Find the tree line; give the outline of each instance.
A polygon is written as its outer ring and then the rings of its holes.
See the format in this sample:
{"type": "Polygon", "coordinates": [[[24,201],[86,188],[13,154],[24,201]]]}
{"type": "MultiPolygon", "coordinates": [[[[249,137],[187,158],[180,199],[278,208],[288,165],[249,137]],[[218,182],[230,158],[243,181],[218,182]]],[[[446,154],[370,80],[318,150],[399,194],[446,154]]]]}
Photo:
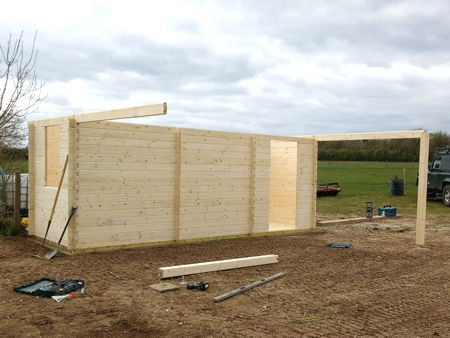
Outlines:
{"type": "MultiPolygon", "coordinates": [[[[392,140],[374,140],[352,141],[335,141],[319,142],[319,146],[318,159],[332,161],[376,161],[399,162],[417,162],[419,159],[419,139],[394,139],[392,140]]],[[[430,134],[430,147],[429,152],[430,160],[432,159],[437,146],[443,146],[450,145],[450,134],[442,131],[438,131],[430,134]]]]}

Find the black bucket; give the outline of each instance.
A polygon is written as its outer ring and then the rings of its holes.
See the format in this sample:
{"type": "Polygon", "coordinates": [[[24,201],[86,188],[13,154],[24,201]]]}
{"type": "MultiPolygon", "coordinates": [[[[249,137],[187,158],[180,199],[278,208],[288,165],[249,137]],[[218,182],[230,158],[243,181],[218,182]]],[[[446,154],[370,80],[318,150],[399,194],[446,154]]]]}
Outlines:
{"type": "Polygon", "coordinates": [[[390,195],[393,196],[403,196],[404,194],[404,180],[402,179],[400,179],[395,176],[391,179],[390,180],[390,195]]]}

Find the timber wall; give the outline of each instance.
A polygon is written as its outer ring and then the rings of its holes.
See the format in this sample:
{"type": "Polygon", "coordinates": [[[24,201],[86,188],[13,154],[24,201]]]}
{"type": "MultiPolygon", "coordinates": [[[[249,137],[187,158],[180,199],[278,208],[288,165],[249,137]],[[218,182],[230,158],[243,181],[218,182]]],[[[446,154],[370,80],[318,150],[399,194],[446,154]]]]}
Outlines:
{"type": "MultiPolygon", "coordinates": [[[[78,207],[77,214],[63,242],[73,252],[100,248],[132,246],[136,245],[268,232],[272,205],[276,205],[279,223],[288,224],[290,229],[314,228],[315,222],[315,210],[305,210],[316,205],[309,199],[316,199],[311,193],[315,185],[315,172],[313,155],[316,142],[312,139],[249,134],[109,122],[83,122],[75,124],[73,119],[61,123],[60,167],[64,164],[65,154],[70,153],[70,160],[60,197],[66,196],[55,212],[59,224],[63,225],[72,205],[78,207]],[[290,202],[288,209],[283,210],[283,193],[290,202]],[[292,165],[297,158],[307,161],[300,166],[292,165]],[[286,210],[289,214],[289,219],[280,216],[286,210]],[[301,190],[299,183],[310,186],[301,190]],[[271,171],[275,174],[271,186],[271,171]],[[276,188],[278,192],[272,196],[271,191],[276,188]]],[[[32,137],[36,153],[30,152],[36,175],[36,192],[47,191],[48,198],[41,200],[37,193],[29,197],[35,199],[34,214],[39,214],[32,223],[36,230],[33,234],[42,238],[51,207],[51,191],[43,182],[45,154],[41,128],[30,125],[30,146],[32,137]]]]}
{"type": "MultiPolygon", "coordinates": [[[[31,122],[29,126],[29,222],[29,234],[43,238],[47,227],[58,186],[59,180],[69,149],[69,122],[63,124],[44,126],[36,126],[31,122]]],[[[60,191],[54,214],[46,240],[57,243],[62,232],[69,213],[69,193],[72,189],[69,184],[70,175],[68,174],[69,168],[68,166],[60,191]]],[[[62,239],[61,246],[69,247],[69,236],[67,231],[62,239]]]]}

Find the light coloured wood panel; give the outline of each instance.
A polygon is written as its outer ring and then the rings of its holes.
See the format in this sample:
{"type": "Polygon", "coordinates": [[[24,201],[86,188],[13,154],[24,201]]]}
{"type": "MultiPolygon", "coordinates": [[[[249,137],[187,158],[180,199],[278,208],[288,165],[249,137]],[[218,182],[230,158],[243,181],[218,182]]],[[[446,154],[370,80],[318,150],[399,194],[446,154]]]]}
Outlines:
{"type": "MultiPolygon", "coordinates": [[[[83,219],[90,219],[95,218],[93,219],[112,218],[121,218],[130,217],[130,210],[98,210],[84,209],[80,208],[80,212],[83,216],[83,219]]],[[[144,209],[137,209],[133,214],[136,216],[153,216],[174,215],[174,207],[163,208],[157,207],[158,208],[144,209]]]]}
{"type": "Polygon", "coordinates": [[[80,123],[80,130],[85,128],[90,129],[104,129],[112,131],[112,130],[127,131],[134,131],[150,133],[173,134],[177,133],[177,128],[175,127],[159,126],[144,124],[129,123],[121,122],[102,121],[100,122],[86,122],[80,123]]]}
{"type": "Polygon", "coordinates": [[[87,218],[81,215],[79,219],[79,230],[86,228],[126,226],[138,226],[144,229],[149,228],[150,230],[154,227],[156,228],[173,229],[174,218],[177,216],[174,214],[164,215],[142,216],[136,216],[131,214],[127,217],[115,217],[87,218]]]}
{"type": "Polygon", "coordinates": [[[86,162],[80,161],[79,167],[81,171],[90,171],[106,173],[113,171],[118,172],[116,171],[120,171],[128,175],[129,172],[135,173],[138,172],[145,176],[146,172],[151,171],[175,171],[176,169],[175,165],[171,164],[163,163],[163,164],[151,162],[152,163],[142,163],[106,162],[86,162]]]}
{"type": "Polygon", "coordinates": [[[271,148],[270,181],[270,222],[280,223],[295,224],[296,210],[297,176],[297,143],[291,142],[271,141],[271,148]]]}
{"type": "Polygon", "coordinates": [[[128,155],[128,154],[132,155],[155,156],[169,156],[173,153],[174,149],[160,148],[140,148],[113,146],[107,146],[85,145],[80,144],[79,151],[80,155],[105,154],[128,155]]]}
{"type": "MultiPolygon", "coordinates": [[[[116,139],[137,140],[160,141],[168,141],[173,142],[175,138],[175,132],[162,132],[147,130],[133,130],[133,131],[118,129],[113,129],[109,127],[101,128],[90,128],[83,125],[79,130],[79,134],[81,138],[90,137],[96,137],[102,139],[116,139]]],[[[112,124],[107,124],[110,126],[112,124]]]]}
{"type": "Polygon", "coordinates": [[[83,194],[79,194],[79,202],[88,204],[99,203],[103,205],[106,203],[118,203],[137,202],[148,203],[145,201],[151,201],[152,204],[156,202],[163,204],[170,202],[173,198],[174,187],[170,187],[173,189],[167,189],[167,187],[155,186],[161,189],[160,192],[156,191],[156,193],[150,186],[149,193],[121,194],[101,193],[83,194]]]}
{"type": "Polygon", "coordinates": [[[139,201],[132,202],[128,201],[112,202],[106,202],[103,200],[99,200],[94,203],[86,203],[80,202],[79,207],[85,210],[95,210],[99,211],[104,210],[104,211],[113,210],[129,210],[136,213],[136,210],[149,209],[147,208],[170,207],[174,207],[174,198],[173,194],[167,194],[164,200],[154,200],[142,199],[139,201]]]}
{"type": "Polygon", "coordinates": [[[135,163],[150,164],[148,163],[171,164],[175,164],[175,158],[171,155],[166,152],[167,156],[161,155],[146,155],[147,151],[140,154],[114,154],[106,153],[108,154],[98,153],[82,153],[79,155],[80,163],[92,163],[90,162],[99,163],[127,163],[131,164],[135,163]]]}
{"type": "Polygon", "coordinates": [[[257,256],[232,259],[216,261],[182,265],[167,267],[163,267],[159,269],[159,274],[160,278],[165,278],[209,272],[214,271],[226,270],[245,267],[269,264],[273,264],[278,262],[278,255],[265,255],[263,256],[257,256]]]}
{"type": "Polygon", "coordinates": [[[167,106],[166,102],[161,104],[158,104],[141,106],[119,109],[97,112],[88,113],[73,115],[73,117],[78,123],[85,122],[99,121],[119,119],[129,118],[150,116],[155,115],[162,115],[166,114],[167,110],[167,106]]]}
{"type": "Polygon", "coordinates": [[[60,126],[59,125],[55,126],[50,126],[46,127],[45,132],[45,176],[46,186],[57,187],[59,182],[60,176],[60,162],[59,158],[60,150],[60,126]]]}
{"type": "Polygon", "coordinates": [[[249,146],[229,145],[214,144],[206,143],[183,143],[182,146],[182,151],[189,150],[209,151],[213,151],[217,153],[218,152],[242,152],[247,154],[248,156],[249,150],[249,146]]]}
{"type": "Polygon", "coordinates": [[[80,216],[79,231],[83,231],[87,228],[99,228],[98,233],[106,232],[108,230],[102,230],[111,227],[115,228],[132,226],[144,230],[173,229],[174,220],[176,216],[176,214],[147,216],[136,216],[132,213],[127,217],[113,217],[91,218],[87,218],[82,215],[80,216]]]}
{"type": "MultiPolygon", "coordinates": [[[[184,207],[189,207],[198,206],[202,207],[211,206],[229,206],[243,204],[248,204],[250,200],[249,198],[241,198],[239,199],[220,199],[198,200],[194,200],[196,201],[189,200],[185,200],[181,202],[181,206],[184,207]]],[[[268,199],[262,198],[258,198],[257,197],[256,202],[264,203],[268,203],[268,199]]]]}
{"type": "Polygon", "coordinates": [[[89,146],[102,146],[125,147],[132,147],[136,149],[146,148],[171,149],[175,149],[175,140],[171,141],[167,141],[134,139],[105,138],[95,137],[89,136],[91,137],[83,136],[85,137],[80,137],[79,142],[80,145],[89,146]]]}
{"type": "Polygon", "coordinates": [[[85,195],[90,195],[98,193],[107,194],[149,194],[160,191],[165,196],[165,192],[173,191],[175,179],[153,178],[155,179],[149,179],[144,182],[138,180],[131,185],[129,181],[125,186],[121,181],[111,182],[90,182],[95,184],[89,184],[89,182],[79,183],[79,190],[80,196],[85,195]]]}

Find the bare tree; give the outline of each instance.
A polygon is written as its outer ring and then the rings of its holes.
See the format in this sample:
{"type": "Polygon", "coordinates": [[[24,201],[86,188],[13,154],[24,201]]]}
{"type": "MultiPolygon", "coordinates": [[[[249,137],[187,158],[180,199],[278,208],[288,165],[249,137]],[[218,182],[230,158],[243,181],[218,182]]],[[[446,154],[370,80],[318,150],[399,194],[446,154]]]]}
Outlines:
{"type": "Polygon", "coordinates": [[[13,39],[11,34],[5,47],[0,46],[0,50],[1,54],[0,59],[0,148],[7,146],[17,146],[18,142],[24,138],[24,134],[23,124],[27,115],[37,110],[39,104],[43,99],[41,93],[44,83],[37,80],[35,73],[35,67],[38,53],[35,47],[36,35],[34,36],[32,45],[30,49],[24,49],[23,38],[23,31],[17,39],[13,39]]]}

